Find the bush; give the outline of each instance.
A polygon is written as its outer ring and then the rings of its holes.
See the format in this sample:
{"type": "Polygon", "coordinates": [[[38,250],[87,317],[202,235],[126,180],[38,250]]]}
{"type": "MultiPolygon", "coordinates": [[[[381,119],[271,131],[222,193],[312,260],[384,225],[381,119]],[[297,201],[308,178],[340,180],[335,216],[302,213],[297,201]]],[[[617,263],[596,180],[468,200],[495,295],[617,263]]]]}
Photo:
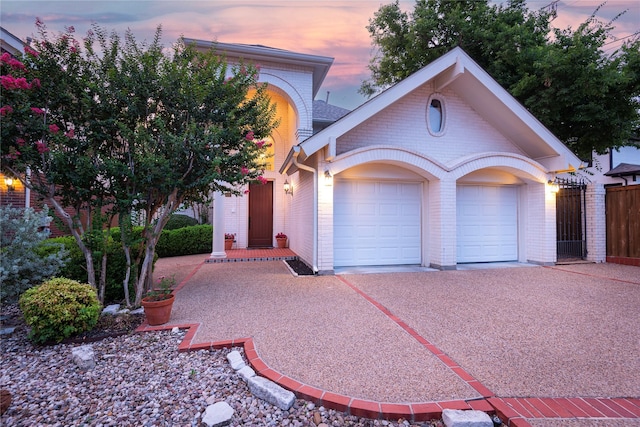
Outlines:
{"type": "Polygon", "coordinates": [[[178,229],[191,226],[198,225],[198,221],[196,219],[186,215],[180,214],[174,214],[170,216],[170,217],[167,223],[164,228],[164,230],[171,230],[178,229]]]}
{"type": "Polygon", "coordinates": [[[47,207],[40,212],[36,212],[31,208],[22,209],[9,207],[0,207],[0,297],[3,302],[13,303],[17,301],[20,294],[31,287],[36,285],[59,273],[66,261],[67,253],[62,245],[53,243],[47,239],[48,231],[44,230],[43,225],[49,222],[47,207]]]}
{"type": "MultiPolygon", "coordinates": [[[[126,259],[119,238],[119,230],[116,229],[117,233],[111,232],[115,238],[109,238],[106,246],[107,254],[107,269],[106,273],[105,302],[121,302],[124,298],[123,281],[125,277],[126,269],[126,259]]],[[[69,261],[64,268],[61,269],[60,275],[80,282],[87,282],[86,261],[82,252],[72,236],[65,236],[57,238],[51,240],[64,246],[68,250],[69,256],[69,261]]],[[[94,254],[94,266],[96,273],[96,279],[100,278],[101,270],[101,261],[102,253],[96,251],[94,254]]],[[[133,270],[129,286],[130,295],[133,293],[135,272],[133,270]]],[[[134,260],[136,249],[132,249],[132,263],[134,260]]]]}
{"type": "Polygon", "coordinates": [[[54,278],[38,286],[27,290],[20,298],[19,302],[25,321],[31,328],[29,338],[36,343],[41,344],[52,342],[59,342],[73,335],[90,330],[96,325],[101,309],[95,290],[89,284],[82,284],[76,281],[64,278],[54,278]]]}
{"type": "MultiPolygon", "coordinates": [[[[159,257],[167,257],[206,253],[210,253],[212,246],[212,235],[213,229],[211,225],[198,225],[174,230],[164,230],[156,246],[156,255],[154,261],[159,257]]],[[[107,244],[107,264],[105,298],[105,302],[120,302],[125,298],[122,284],[125,276],[126,260],[120,241],[120,229],[114,226],[111,230],[111,236],[107,244]]],[[[72,236],[65,236],[49,240],[54,243],[64,245],[69,254],[69,261],[60,271],[59,275],[85,283],[87,279],[86,262],[82,253],[72,236]]],[[[94,252],[94,265],[97,279],[100,275],[101,263],[101,253],[94,252]]],[[[134,227],[133,232],[135,238],[139,239],[142,233],[143,227],[134,227]]],[[[133,295],[135,271],[132,271],[132,278],[130,282],[130,295],[133,295]]],[[[131,249],[132,263],[140,247],[136,247],[131,249]]]]}
{"type": "Polygon", "coordinates": [[[156,246],[156,252],[159,257],[167,257],[196,254],[210,253],[212,249],[212,240],[213,226],[204,224],[173,230],[163,230],[162,234],[156,246]]]}

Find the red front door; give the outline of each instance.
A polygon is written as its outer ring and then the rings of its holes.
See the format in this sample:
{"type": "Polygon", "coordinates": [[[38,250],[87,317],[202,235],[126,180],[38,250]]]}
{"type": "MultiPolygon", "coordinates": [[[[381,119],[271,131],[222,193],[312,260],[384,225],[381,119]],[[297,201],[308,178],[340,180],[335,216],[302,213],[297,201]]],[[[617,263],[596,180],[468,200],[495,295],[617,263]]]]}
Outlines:
{"type": "Polygon", "coordinates": [[[256,183],[249,184],[249,219],[248,248],[273,247],[273,182],[269,181],[264,184],[256,183]]]}

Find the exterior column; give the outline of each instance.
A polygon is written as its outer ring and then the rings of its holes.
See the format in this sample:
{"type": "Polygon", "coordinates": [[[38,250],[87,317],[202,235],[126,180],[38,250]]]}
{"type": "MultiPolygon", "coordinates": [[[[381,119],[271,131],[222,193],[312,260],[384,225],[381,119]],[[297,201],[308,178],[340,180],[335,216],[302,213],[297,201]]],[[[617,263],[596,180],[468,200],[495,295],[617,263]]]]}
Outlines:
{"type": "Polygon", "coordinates": [[[587,260],[596,263],[601,263],[606,261],[606,215],[605,202],[606,190],[603,184],[588,184],[586,191],[586,220],[587,260]]]}
{"type": "Polygon", "coordinates": [[[429,247],[429,265],[433,268],[444,270],[455,270],[457,261],[456,226],[456,181],[444,180],[436,181],[429,182],[429,199],[428,203],[429,215],[429,228],[428,241],[429,247]]]}
{"type": "Polygon", "coordinates": [[[554,265],[557,259],[556,213],[556,195],[546,183],[532,183],[525,186],[525,190],[527,195],[527,207],[526,230],[524,233],[526,241],[526,259],[524,260],[519,257],[521,261],[525,261],[541,265],[554,265]]]}
{"type": "Polygon", "coordinates": [[[215,191],[214,196],[213,231],[212,252],[210,258],[226,258],[227,256],[224,247],[224,202],[225,198],[223,192],[215,191]]]}

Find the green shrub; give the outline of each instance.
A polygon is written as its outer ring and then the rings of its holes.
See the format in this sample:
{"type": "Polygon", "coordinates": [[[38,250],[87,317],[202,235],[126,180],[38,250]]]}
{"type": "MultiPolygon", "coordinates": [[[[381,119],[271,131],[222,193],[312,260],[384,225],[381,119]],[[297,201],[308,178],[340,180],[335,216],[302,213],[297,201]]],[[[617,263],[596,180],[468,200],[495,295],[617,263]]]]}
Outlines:
{"type": "Polygon", "coordinates": [[[170,216],[170,217],[167,223],[164,228],[164,230],[171,230],[178,229],[191,226],[198,225],[198,221],[196,219],[186,215],[180,214],[174,214],[170,216]]]}
{"type": "Polygon", "coordinates": [[[64,278],[54,278],[28,290],[20,298],[19,302],[25,321],[31,328],[29,338],[36,343],[41,344],[49,342],[59,342],[73,335],[90,330],[96,325],[101,309],[95,290],[89,284],[82,284],[76,281],[64,278]]]}
{"type": "Polygon", "coordinates": [[[0,208],[0,297],[2,301],[12,303],[17,302],[19,295],[27,289],[59,273],[66,261],[67,253],[62,245],[56,244],[47,239],[49,233],[42,228],[43,224],[48,223],[48,208],[36,213],[32,208],[13,208],[9,206],[0,208]]]}
{"type": "MultiPolygon", "coordinates": [[[[206,253],[210,253],[212,246],[212,235],[213,229],[211,225],[198,225],[174,230],[163,230],[156,247],[156,254],[154,261],[159,257],[167,257],[206,253]]],[[[124,279],[126,270],[126,259],[120,241],[120,229],[116,227],[110,230],[111,236],[107,244],[107,264],[105,298],[105,302],[121,302],[124,298],[124,293],[122,283],[124,279]]],[[[82,282],[87,282],[86,262],[72,235],[51,239],[51,242],[64,245],[69,254],[69,260],[58,275],[82,282]]],[[[100,277],[101,261],[101,252],[94,252],[94,267],[96,271],[96,278],[100,277]]],[[[142,233],[143,227],[134,227],[133,232],[134,236],[139,239],[142,233]]],[[[135,274],[133,270],[130,282],[130,296],[134,291],[133,285],[135,274]]],[[[139,246],[131,249],[132,263],[140,247],[139,246]]]]}
{"type": "Polygon", "coordinates": [[[159,257],[167,257],[196,254],[210,253],[212,249],[212,238],[213,226],[204,224],[173,230],[163,230],[162,234],[156,246],[156,252],[159,257]]]}
{"type": "MultiPolygon", "coordinates": [[[[115,234],[117,241],[110,237],[106,245],[107,255],[107,263],[105,297],[105,303],[112,302],[120,302],[124,300],[123,282],[126,271],[126,259],[119,238],[119,234],[115,234]]],[[[61,270],[59,275],[81,282],[87,282],[86,261],[82,252],[72,236],[63,236],[51,240],[56,243],[63,244],[68,251],[69,255],[69,262],[61,270]]],[[[102,252],[94,251],[94,266],[96,273],[96,279],[100,278],[102,252]]],[[[130,295],[133,291],[133,279],[131,279],[129,286],[130,295]]],[[[136,250],[132,248],[132,259],[136,250]]],[[[134,272],[132,272],[132,277],[135,277],[134,272]]]]}

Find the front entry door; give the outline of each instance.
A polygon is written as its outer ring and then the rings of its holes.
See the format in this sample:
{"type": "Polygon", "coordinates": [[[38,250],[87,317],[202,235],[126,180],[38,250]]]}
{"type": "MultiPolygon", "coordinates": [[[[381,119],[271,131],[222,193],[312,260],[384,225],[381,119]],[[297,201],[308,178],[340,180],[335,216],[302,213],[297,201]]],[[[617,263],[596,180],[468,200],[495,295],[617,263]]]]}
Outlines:
{"type": "Polygon", "coordinates": [[[273,182],[269,181],[264,184],[258,183],[251,183],[249,186],[249,233],[248,248],[273,247],[273,182]]]}

